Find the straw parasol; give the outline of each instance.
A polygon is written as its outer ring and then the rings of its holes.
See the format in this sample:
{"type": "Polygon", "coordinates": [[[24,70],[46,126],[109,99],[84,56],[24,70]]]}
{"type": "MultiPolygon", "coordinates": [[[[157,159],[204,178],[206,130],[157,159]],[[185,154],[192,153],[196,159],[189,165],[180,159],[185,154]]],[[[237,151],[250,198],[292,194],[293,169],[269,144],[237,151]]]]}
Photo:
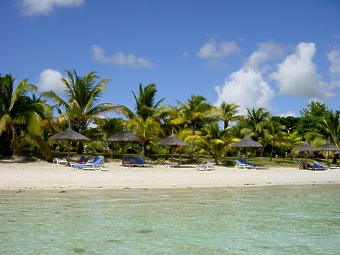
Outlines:
{"type": "Polygon", "coordinates": [[[125,147],[127,142],[128,143],[139,143],[141,142],[140,138],[133,134],[132,132],[128,131],[124,128],[123,130],[111,136],[107,139],[107,141],[118,142],[123,143],[123,152],[122,161],[122,165],[124,165],[125,147]]]}
{"type": "Polygon", "coordinates": [[[181,146],[188,146],[188,144],[182,140],[178,138],[173,134],[170,135],[170,136],[164,139],[157,143],[158,145],[169,146],[171,150],[171,160],[173,160],[173,149],[178,147],[181,146]]]}
{"type": "MultiPolygon", "coordinates": [[[[247,156],[247,148],[257,148],[262,147],[262,144],[258,142],[254,141],[246,134],[244,138],[242,140],[231,145],[231,147],[236,148],[245,148],[246,151],[245,152],[246,158],[247,156]]],[[[238,156],[239,158],[239,155],[238,156]]]]}
{"type": "Polygon", "coordinates": [[[49,138],[48,140],[65,141],[69,142],[68,143],[68,157],[67,161],[69,165],[70,159],[70,148],[71,142],[75,141],[82,142],[91,141],[90,139],[83,135],[78,133],[70,128],[69,126],[68,129],[64,131],[54,135],[49,138]]]}
{"type": "Polygon", "coordinates": [[[335,151],[340,151],[340,149],[336,146],[330,143],[329,139],[326,143],[318,147],[319,150],[323,151],[327,151],[327,164],[329,164],[329,152],[332,151],[337,152],[335,151]]]}
{"type": "Polygon", "coordinates": [[[292,151],[306,152],[305,153],[305,164],[307,167],[307,152],[312,151],[319,151],[319,149],[311,145],[306,141],[301,145],[292,149],[292,151]]]}

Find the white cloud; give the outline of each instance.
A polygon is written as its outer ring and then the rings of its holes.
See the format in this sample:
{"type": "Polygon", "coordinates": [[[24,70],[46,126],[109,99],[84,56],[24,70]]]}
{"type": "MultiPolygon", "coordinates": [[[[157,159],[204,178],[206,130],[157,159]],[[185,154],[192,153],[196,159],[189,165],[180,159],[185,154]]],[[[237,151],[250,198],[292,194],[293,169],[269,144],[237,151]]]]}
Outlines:
{"type": "Polygon", "coordinates": [[[340,50],[335,50],[337,49],[330,51],[327,55],[329,62],[330,60],[331,65],[329,69],[331,75],[334,77],[340,76],[340,50]]]}
{"type": "Polygon", "coordinates": [[[224,85],[220,87],[216,85],[215,89],[218,94],[218,99],[215,105],[219,105],[224,101],[228,103],[234,103],[240,106],[240,114],[246,114],[248,108],[256,108],[262,107],[270,111],[272,107],[271,103],[276,94],[274,92],[270,87],[268,83],[264,80],[263,75],[265,72],[262,66],[269,60],[277,57],[282,54],[282,50],[277,46],[271,43],[264,43],[259,45],[259,50],[251,54],[244,66],[237,71],[231,74],[227,79],[224,85]]]}
{"type": "Polygon", "coordinates": [[[220,105],[224,100],[228,103],[234,103],[240,106],[240,114],[246,114],[246,108],[250,108],[254,107],[256,109],[262,107],[267,110],[271,110],[271,102],[274,97],[274,92],[270,88],[267,82],[263,80],[261,74],[252,70],[241,69],[231,74],[223,87],[214,87],[218,94],[218,99],[215,105],[220,105]]]}
{"type": "Polygon", "coordinates": [[[287,57],[282,63],[278,65],[278,71],[272,74],[272,78],[277,81],[279,88],[280,94],[286,95],[290,95],[309,98],[313,97],[322,98],[326,98],[334,95],[330,92],[329,92],[325,85],[316,71],[316,67],[312,60],[315,54],[316,50],[314,43],[300,43],[296,48],[295,53],[287,57]]]}
{"type": "Polygon", "coordinates": [[[210,65],[215,63],[219,60],[223,59],[232,54],[234,54],[239,51],[239,49],[235,42],[225,42],[217,43],[212,37],[207,43],[202,46],[197,55],[199,58],[203,59],[207,59],[210,61],[210,65]]]}
{"type": "Polygon", "coordinates": [[[21,8],[23,13],[27,16],[48,15],[52,12],[54,8],[59,7],[69,7],[80,6],[85,3],[85,0],[18,0],[19,5],[21,8]]]}
{"type": "Polygon", "coordinates": [[[59,92],[63,92],[65,88],[65,86],[61,80],[62,79],[62,75],[60,72],[50,69],[45,69],[40,75],[39,81],[38,81],[37,85],[38,87],[41,92],[52,90],[57,93],[59,92]]]}
{"type": "Polygon", "coordinates": [[[271,42],[267,42],[269,43],[259,43],[259,50],[251,54],[247,61],[245,65],[245,68],[250,68],[256,70],[261,67],[264,68],[261,66],[267,62],[267,61],[274,60],[283,55],[283,48],[271,42]]]}
{"type": "Polygon", "coordinates": [[[94,55],[94,59],[99,62],[103,64],[109,64],[121,66],[125,66],[137,68],[151,68],[154,64],[150,61],[140,57],[138,57],[132,54],[125,55],[124,53],[118,53],[112,56],[105,56],[104,52],[99,46],[95,45],[91,47],[94,55]]]}
{"type": "Polygon", "coordinates": [[[285,113],[278,114],[280,115],[278,116],[285,117],[291,116],[296,117],[297,116],[295,112],[291,110],[289,110],[285,113]]]}

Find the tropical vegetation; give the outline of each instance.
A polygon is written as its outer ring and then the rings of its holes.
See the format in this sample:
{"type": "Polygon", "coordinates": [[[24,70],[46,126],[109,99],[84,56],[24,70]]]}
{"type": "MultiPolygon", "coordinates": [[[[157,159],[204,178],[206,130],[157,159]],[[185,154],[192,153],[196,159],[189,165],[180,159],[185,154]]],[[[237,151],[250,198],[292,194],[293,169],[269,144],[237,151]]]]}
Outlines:
{"type": "MultiPolygon", "coordinates": [[[[122,148],[119,144],[107,142],[107,138],[124,129],[131,131],[141,139],[141,145],[132,144],[128,145],[128,153],[137,154],[144,156],[163,155],[169,153],[169,149],[156,144],[173,133],[179,138],[185,141],[189,146],[179,147],[176,151],[181,156],[186,154],[188,159],[204,156],[218,163],[221,157],[236,155],[237,151],[230,146],[242,139],[246,134],[254,140],[261,143],[264,147],[249,152],[257,156],[268,157],[270,162],[275,156],[293,160],[292,149],[306,141],[316,146],[320,146],[328,141],[336,146],[340,147],[340,111],[336,109],[329,109],[324,103],[312,101],[300,111],[301,117],[286,116],[272,116],[270,112],[263,108],[247,108],[247,114],[243,115],[239,113],[239,107],[236,102],[223,102],[218,106],[211,105],[203,95],[191,95],[186,102],[177,101],[177,106],[164,105],[165,97],[158,98],[156,84],[151,83],[145,86],[139,84],[137,92],[131,91],[131,98],[135,104],[134,110],[122,105],[114,105],[112,101],[104,103],[100,101],[110,79],[106,78],[102,79],[93,71],[81,76],[75,71],[66,70],[66,77],[61,80],[64,86],[64,93],[58,94],[53,90],[43,92],[37,96],[37,87],[25,79],[17,83],[12,74],[0,75],[0,155],[4,157],[11,157],[17,153],[29,153],[40,151],[46,160],[51,160],[53,153],[62,153],[66,151],[66,144],[62,142],[48,141],[49,137],[70,127],[76,131],[90,138],[91,142],[84,144],[77,142],[72,143],[71,150],[79,154],[84,152],[91,153],[107,153],[113,156],[121,153],[122,148]],[[121,117],[111,117],[110,113],[114,113],[121,117]]],[[[319,157],[326,157],[327,152],[317,152],[319,157]]],[[[330,154],[335,163],[337,155],[330,154]]]]}

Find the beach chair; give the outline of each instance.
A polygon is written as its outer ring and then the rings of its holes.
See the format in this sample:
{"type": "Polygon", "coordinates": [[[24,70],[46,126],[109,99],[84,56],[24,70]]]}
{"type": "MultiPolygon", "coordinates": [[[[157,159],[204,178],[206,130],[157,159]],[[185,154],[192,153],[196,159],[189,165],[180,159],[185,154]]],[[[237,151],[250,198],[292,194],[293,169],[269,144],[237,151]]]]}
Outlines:
{"type": "Polygon", "coordinates": [[[138,166],[138,165],[134,159],[135,158],[128,157],[124,157],[124,166],[129,167],[131,167],[138,166]]]}
{"type": "Polygon", "coordinates": [[[90,157],[81,156],[79,160],[77,162],[73,162],[69,164],[71,165],[69,166],[74,167],[74,164],[86,164],[88,162],[89,158],[90,157]]]}
{"type": "Polygon", "coordinates": [[[145,161],[140,157],[134,157],[133,159],[134,161],[136,166],[143,167],[150,166],[150,163],[149,163],[145,161]]]}
{"type": "Polygon", "coordinates": [[[170,160],[166,160],[164,163],[163,167],[171,168],[175,168],[179,167],[179,164],[175,162],[170,160]]]}
{"type": "Polygon", "coordinates": [[[247,160],[243,160],[240,159],[236,160],[236,163],[235,168],[242,169],[256,169],[257,166],[248,162],[247,160]]]}
{"type": "Polygon", "coordinates": [[[53,163],[60,164],[67,164],[67,159],[65,158],[62,159],[58,158],[53,158],[53,163]]]}
{"type": "Polygon", "coordinates": [[[197,170],[205,170],[203,171],[214,170],[215,168],[215,163],[211,162],[206,162],[208,163],[201,164],[196,167],[197,170]]]}
{"type": "Polygon", "coordinates": [[[104,157],[102,156],[95,156],[93,160],[91,162],[83,163],[78,163],[74,164],[74,168],[85,170],[101,170],[104,166],[104,157]]]}
{"type": "Polygon", "coordinates": [[[319,162],[314,161],[313,163],[312,170],[326,170],[329,168],[325,166],[318,163],[319,162]]]}

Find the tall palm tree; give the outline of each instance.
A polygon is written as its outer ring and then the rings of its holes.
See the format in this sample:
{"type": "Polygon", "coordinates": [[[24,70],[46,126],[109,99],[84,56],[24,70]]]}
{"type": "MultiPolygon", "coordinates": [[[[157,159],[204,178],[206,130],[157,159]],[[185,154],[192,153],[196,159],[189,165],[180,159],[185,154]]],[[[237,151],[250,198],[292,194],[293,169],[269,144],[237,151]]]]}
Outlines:
{"type": "Polygon", "coordinates": [[[219,107],[220,111],[219,118],[222,122],[223,120],[224,128],[225,130],[229,125],[230,122],[239,120],[241,116],[237,115],[239,106],[233,103],[228,104],[224,100],[219,107]]]}
{"type": "Polygon", "coordinates": [[[255,108],[247,108],[247,115],[245,119],[245,122],[246,128],[249,128],[252,134],[252,138],[256,141],[259,141],[263,132],[264,127],[270,116],[269,112],[264,109],[265,108],[260,107],[256,111],[255,108]]]}
{"type": "Polygon", "coordinates": [[[191,133],[192,137],[190,147],[189,158],[191,159],[193,158],[194,140],[195,132],[197,128],[199,128],[208,121],[216,118],[214,114],[217,111],[206,101],[206,97],[191,95],[186,104],[181,102],[182,101],[177,100],[180,109],[179,116],[175,119],[171,120],[170,123],[178,125],[184,124],[191,128],[191,133]]]}
{"type": "Polygon", "coordinates": [[[168,105],[161,105],[165,98],[163,98],[155,102],[155,98],[157,91],[156,85],[152,83],[148,85],[143,88],[143,84],[139,84],[138,94],[132,91],[131,92],[133,95],[135,102],[135,107],[134,111],[123,105],[118,105],[117,108],[119,112],[128,118],[132,128],[132,130],[136,131],[136,135],[142,140],[142,155],[143,157],[147,154],[146,147],[147,143],[151,140],[147,137],[154,137],[155,126],[157,126],[156,130],[161,127],[162,121],[167,120],[168,109],[169,109],[168,105]],[[133,129],[136,128],[136,130],[133,129]]]}
{"type": "Polygon", "coordinates": [[[68,119],[72,123],[77,126],[79,134],[81,133],[87,128],[88,124],[98,118],[100,114],[110,112],[117,109],[112,103],[103,103],[97,104],[97,102],[103,93],[107,88],[106,84],[111,80],[108,77],[97,81],[100,77],[96,75],[94,71],[90,72],[83,77],[79,76],[74,70],[73,72],[66,70],[67,78],[63,78],[62,80],[66,88],[65,93],[67,98],[66,102],[62,97],[59,96],[53,91],[44,92],[42,95],[56,102],[58,107],[64,108],[64,117],[68,119]]]}
{"type": "MultiPolygon", "coordinates": [[[[87,128],[90,123],[95,121],[101,114],[113,111],[118,109],[113,104],[109,103],[101,103],[97,104],[97,102],[107,88],[106,84],[109,82],[110,78],[105,78],[98,81],[100,77],[96,75],[94,71],[90,72],[83,77],[78,75],[76,71],[73,72],[66,70],[67,78],[63,78],[62,81],[66,87],[65,91],[66,101],[61,97],[57,95],[54,91],[43,92],[42,95],[56,102],[58,107],[61,108],[62,115],[64,119],[74,125],[79,133],[83,133],[87,128]]],[[[82,153],[82,146],[80,145],[77,152],[82,153]]]]}
{"type": "Polygon", "coordinates": [[[6,156],[12,156],[18,145],[18,130],[19,128],[25,132],[27,140],[29,137],[31,142],[32,142],[41,149],[47,160],[51,159],[51,153],[49,148],[41,135],[42,120],[44,116],[48,116],[51,112],[50,107],[45,102],[35,98],[35,96],[31,98],[27,96],[27,92],[33,92],[37,90],[36,86],[27,83],[27,79],[22,80],[16,87],[14,86],[15,80],[10,73],[0,78],[0,141],[4,149],[6,156]]]}
{"type": "Polygon", "coordinates": [[[142,84],[139,84],[139,92],[136,96],[135,92],[131,91],[135,100],[135,107],[136,115],[143,118],[143,120],[145,120],[149,117],[153,115],[157,108],[159,108],[161,103],[166,99],[164,97],[156,102],[155,103],[155,98],[157,91],[156,85],[152,83],[143,88],[142,84]]]}
{"type": "Polygon", "coordinates": [[[340,147],[340,111],[335,111],[337,112],[331,111],[329,111],[329,112],[325,118],[322,118],[322,120],[319,126],[322,129],[329,135],[330,139],[330,141],[336,145],[336,146],[340,147]]]}
{"type": "MultiPolygon", "coordinates": [[[[327,133],[331,142],[335,144],[336,146],[340,148],[340,111],[335,111],[337,112],[331,111],[329,111],[326,117],[322,119],[320,124],[319,127],[327,133]]],[[[336,157],[333,157],[333,163],[336,163],[336,157]]]]}

